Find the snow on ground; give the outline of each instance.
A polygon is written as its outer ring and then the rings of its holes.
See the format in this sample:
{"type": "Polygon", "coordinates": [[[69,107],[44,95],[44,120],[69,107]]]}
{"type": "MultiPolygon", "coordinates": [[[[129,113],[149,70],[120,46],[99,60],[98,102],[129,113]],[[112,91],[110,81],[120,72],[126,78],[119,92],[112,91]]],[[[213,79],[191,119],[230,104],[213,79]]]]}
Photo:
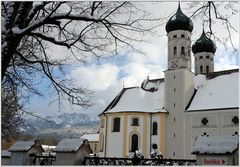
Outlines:
{"type": "Polygon", "coordinates": [[[202,75],[198,76],[195,77],[195,83],[194,81],[195,87],[199,88],[198,89],[196,95],[195,95],[191,104],[188,110],[203,110],[208,109],[229,108],[239,107],[238,100],[238,82],[239,74],[240,73],[237,72],[226,75],[222,75],[214,78],[206,80],[202,75]]]}
{"type": "Polygon", "coordinates": [[[192,152],[194,153],[198,152],[201,154],[207,153],[208,154],[224,154],[228,152],[231,153],[237,149],[238,148],[239,138],[238,136],[217,136],[205,137],[199,136],[195,142],[192,148],[192,152]]]}
{"type": "Polygon", "coordinates": [[[55,148],[54,151],[59,152],[76,152],[80,147],[83,143],[83,141],[86,139],[64,139],[60,141],[55,148]]]}

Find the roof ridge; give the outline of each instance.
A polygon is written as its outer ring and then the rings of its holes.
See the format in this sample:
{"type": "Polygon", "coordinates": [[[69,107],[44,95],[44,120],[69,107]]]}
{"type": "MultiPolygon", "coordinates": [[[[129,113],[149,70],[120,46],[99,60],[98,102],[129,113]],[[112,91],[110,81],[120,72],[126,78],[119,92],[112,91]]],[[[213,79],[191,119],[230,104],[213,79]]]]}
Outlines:
{"type": "Polygon", "coordinates": [[[131,89],[138,88],[140,87],[135,87],[137,86],[133,87],[123,88],[118,94],[110,103],[103,111],[103,112],[98,115],[98,116],[102,114],[103,114],[110,109],[112,109],[118,102],[126,90],[131,89]]]}
{"type": "Polygon", "coordinates": [[[207,79],[212,79],[218,76],[230,74],[235,72],[239,72],[239,69],[232,69],[228,70],[224,70],[220,71],[211,72],[206,75],[207,79]]]}

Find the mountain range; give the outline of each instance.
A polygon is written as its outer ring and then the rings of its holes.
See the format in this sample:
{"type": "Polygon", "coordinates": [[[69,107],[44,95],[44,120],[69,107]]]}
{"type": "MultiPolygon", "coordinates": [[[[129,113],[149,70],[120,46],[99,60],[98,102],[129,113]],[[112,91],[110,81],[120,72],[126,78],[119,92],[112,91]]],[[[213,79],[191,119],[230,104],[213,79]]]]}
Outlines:
{"type": "Polygon", "coordinates": [[[85,133],[96,133],[98,132],[99,122],[98,117],[93,117],[88,115],[88,114],[83,113],[79,113],[73,112],[75,113],[65,113],[58,115],[54,116],[38,117],[27,116],[23,118],[24,125],[19,130],[23,133],[27,133],[32,134],[35,136],[42,137],[69,138],[75,138],[80,137],[85,133]]]}

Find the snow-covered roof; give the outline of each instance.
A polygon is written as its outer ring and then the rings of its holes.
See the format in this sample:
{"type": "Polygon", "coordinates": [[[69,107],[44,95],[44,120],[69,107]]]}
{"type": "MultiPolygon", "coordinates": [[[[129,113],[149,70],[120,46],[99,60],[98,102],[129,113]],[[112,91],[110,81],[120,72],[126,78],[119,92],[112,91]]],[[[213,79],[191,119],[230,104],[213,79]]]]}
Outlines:
{"type": "Polygon", "coordinates": [[[15,144],[10,147],[9,151],[27,151],[31,149],[34,144],[34,141],[17,141],[15,144]]]}
{"type": "Polygon", "coordinates": [[[239,137],[237,136],[216,136],[206,137],[198,136],[192,148],[192,153],[195,154],[219,154],[232,153],[236,150],[238,149],[239,139],[239,137]]]}
{"type": "Polygon", "coordinates": [[[217,76],[213,78],[209,79],[204,75],[197,75],[194,80],[194,85],[197,90],[197,91],[187,111],[192,111],[205,110],[212,109],[231,108],[235,108],[239,107],[238,100],[238,83],[239,73],[235,71],[235,72],[228,74],[217,76]]]}
{"type": "Polygon", "coordinates": [[[1,156],[4,157],[11,157],[11,152],[10,152],[7,150],[1,150],[1,156]]]}
{"type": "Polygon", "coordinates": [[[87,139],[89,141],[99,141],[99,134],[85,134],[80,138],[87,139]]]}
{"type": "Polygon", "coordinates": [[[77,152],[81,146],[84,142],[85,139],[79,138],[81,139],[62,139],[57,145],[54,150],[56,152],[77,152]]]}
{"type": "Polygon", "coordinates": [[[125,88],[121,91],[113,101],[104,111],[105,113],[120,112],[165,112],[167,111],[163,110],[164,100],[164,84],[163,79],[157,79],[153,81],[149,80],[148,82],[144,81],[141,88],[137,87],[125,88]]]}

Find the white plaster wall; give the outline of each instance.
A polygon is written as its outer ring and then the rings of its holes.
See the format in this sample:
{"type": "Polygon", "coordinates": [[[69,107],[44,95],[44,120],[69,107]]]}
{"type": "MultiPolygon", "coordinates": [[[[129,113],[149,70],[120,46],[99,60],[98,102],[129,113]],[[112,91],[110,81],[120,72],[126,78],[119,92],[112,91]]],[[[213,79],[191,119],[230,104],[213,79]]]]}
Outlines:
{"type": "Polygon", "coordinates": [[[115,116],[108,116],[107,125],[108,126],[107,131],[107,139],[104,140],[107,140],[106,156],[109,157],[122,157],[122,150],[123,146],[122,144],[123,138],[123,134],[122,136],[124,126],[123,123],[124,123],[123,118],[124,118],[123,115],[118,115],[116,116],[120,118],[120,132],[112,132],[112,128],[113,118],[117,117],[115,116]]]}
{"type": "Polygon", "coordinates": [[[127,120],[128,119],[127,123],[128,121],[127,130],[127,139],[128,137],[127,142],[127,153],[131,151],[131,135],[136,132],[138,132],[135,134],[137,134],[140,140],[137,141],[139,141],[138,145],[140,150],[143,150],[143,139],[145,135],[143,133],[144,122],[143,115],[133,114],[132,115],[128,115],[128,116],[127,120]],[[139,118],[139,126],[132,126],[132,118],[139,118]]]}
{"type": "MultiPolygon", "coordinates": [[[[158,126],[157,135],[153,135],[151,136],[152,138],[151,148],[150,149],[152,150],[152,146],[153,144],[157,144],[159,150],[160,146],[160,132],[161,134],[160,129],[160,115],[158,114],[153,114],[152,121],[152,123],[155,122],[159,123],[158,124],[158,126]]],[[[150,147],[150,145],[148,146],[150,147]]]]}
{"type": "Polygon", "coordinates": [[[171,66],[171,61],[174,60],[178,60],[178,67],[176,68],[175,69],[184,68],[191,70],[191,34],[189,31],[181,30],[174,30],[176,31],[172,31],[167,34],[168,38],[168,69],[174,69],[171,66]],[[185,49],[185,55],[181,55],[181,49],[182,45],[185,49]],[[173,49],[176,45],[177,49],[177,53],[175,56],[173,53],[173,49]],[[178,37],[174,38],[175,34],[178,37]],[[186,37],[181,37],[181,35],[183,35],[186,37]]]}
{"type": "Polygon", "coordinates": [[[186,69],[181,69],[177,70],[165,71],[165,109],[170,113],[167,115],[166,126],[166,146],[167,158],[185,158],[185,134],[184,136],[185,130],[185,122],[184,111],[192,96],[194,91],[193,84],[193,80],[194,74],[190,71],[186,69]],[[174,105],[175,102],[175,107],[174,105]]]}
{"type": "Polygon", "coordinates": [[[100,124],[99,133],[99,142],[98,147],[99,153],[99,157],[104,157],[105,145],[106,135],[105,137],[106,123],[106,117],[105,116],[101,116],[100,118],[100,122],[101,124],[101,120],[104,119],[104,124],[103,128],[100,124]],[[101,135],[102,133],[104,137],[104,141],[102,141],[102,138],[100,141],[101,135]],[[100,142],[104,142],[104,146],[102,151],[101,147],[102,143],[100,142]]]}
{"type": "Polygon", "coordinates": [[[234,116],[238,116],[239,112],[238,113],[238,109],[231,109],[229,110],[217,110],[203,111],[185,112],[185,118],[186,122],[185,127],[185,142],[190,144],[186,144],[186,158],[196,158],[194,157],[196,156],[191,154],[192,146],[197,136],[203,134],[205,131],[208,135],[213,136],[220,136],[233,135],[235,131],[239,131],[238,125],[233,124],[231,120],[234,116]],[[209,122],[206,126],[202,125],[201,120],[205,117],[207,118],[209,122]]]}
{"type": "MultiPolygon", "coordinates": [[[[150,124],[150,113],[146,113],[143,115],[144,114],[135,113],[127,114],[127,119],[126,145],[124,145],[124,139],[123,141],[124,133],[124,120],[126,117],[126,115],[119,113],[117,115],[120,119],[120,132],[112,132],[112,121],[116,116],[116,115],[111,115],[108,116],[107,131],[107,149],[106,156],[109,157],[122,157],[123,153],[124,146],[126,150],[126,154],[130,152],[131,150],[131,138],[132,134],[137,134],[139,138],[139,142],[138,145],[140,150],[142,150],[145,157],[149,157],[151,149],[153,143],[156,143],[160,148],[160,114],[152,114],[152,124],[155,120],[158,124],[158,135],[151,135],[152,131],[151,131],[150,127],[153,127],[150,124]],[[139,120],[139,126],[132,126],[132,119],[134,118],[138,118],[139,120]],[[147,120],[146,135],[145,133],[144,118],[148,119],[147,120]],[[144,151],[144,142],[146,139],[146,151],[144,151]],[[152,142],[149,141],[151,140],[152,142]]],[[[104,156],[104,152],[99,152],[99,156],[104,156]]],[[[102,128],[100,133],[104,133],[105,129],[106,128],[102,128]]],[[[105,135],[105,139],[106,141],[106,137],[105,135]]]]}
{"type": "Polygon", "coordinates": [[[214,57],[213,59],[214,54],[210,52],[199,52],[201,53],[197,53],[194,55],[195,59],[195,74],[200,74],[200,66],[203,66],[203,73],[206,73],[206,67],[208,64],[209,68],[209,72],[214,72],[214,57]],[[209,59],[206,58],[206,56],[209,56],[209,59]],[[200,59],[200,56],[202,56],[202,59],[200,59]]]}

